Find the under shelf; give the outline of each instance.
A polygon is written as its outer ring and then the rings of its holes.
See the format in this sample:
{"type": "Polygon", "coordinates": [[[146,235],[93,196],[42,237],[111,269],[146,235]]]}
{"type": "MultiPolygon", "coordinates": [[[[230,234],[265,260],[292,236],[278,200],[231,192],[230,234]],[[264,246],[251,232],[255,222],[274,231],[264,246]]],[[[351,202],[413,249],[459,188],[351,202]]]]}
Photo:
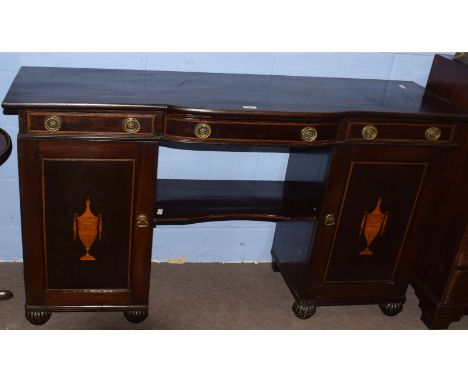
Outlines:
{"type": "Polygon", "coordinates": [[[258,181],[222,180],[178,180],[158,179],[157,183],[156,214],[154,224],[187,224],[206,221],[225,220],[252,220],[275,221],[302,220],[315,220],[318,215],[323,195],[323,184],[315,182],[258,181]]]}

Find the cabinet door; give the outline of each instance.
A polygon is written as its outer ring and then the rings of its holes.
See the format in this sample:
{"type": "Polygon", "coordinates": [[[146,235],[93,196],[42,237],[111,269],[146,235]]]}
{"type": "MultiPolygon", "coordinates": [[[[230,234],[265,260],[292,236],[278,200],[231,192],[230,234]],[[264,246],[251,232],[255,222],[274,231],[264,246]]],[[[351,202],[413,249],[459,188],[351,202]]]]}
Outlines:
{"type": "Polygon", "coordinates": [[[96,142],[65,140],[20,140],[19,144],[24,260],[28,305],[141,305],[147,304],[155,192],[157,143],[145,142],[96,142]]]}
{"type": "Polygon", "coordinates": [[[436,202],[435,197],[440,186],[438,177],[441,173],[446,162],[447,149],[424,147],[382,147],[356,146],[337,148],[330,171],[326,199],[323,206],[314,247],[312,251],[310,267],[313,277],[310,278],[309,291],[324,298],[376,298],[386,295],[403,296],[409,281],[409,273],[417,250],[416,243],[423,239],[424,221],[430,218],[431,203],[436,202]]]}

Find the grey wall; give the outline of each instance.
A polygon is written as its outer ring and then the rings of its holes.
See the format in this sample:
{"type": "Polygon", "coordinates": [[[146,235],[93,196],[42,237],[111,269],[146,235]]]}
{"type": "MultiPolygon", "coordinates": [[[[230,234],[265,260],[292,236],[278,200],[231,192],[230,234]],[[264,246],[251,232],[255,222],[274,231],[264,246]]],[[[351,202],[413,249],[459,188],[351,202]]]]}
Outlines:
{"type": "MultiPolygon", "coordinates": [[[[389,79],[413,81],[424,86],[431,66],[434,53],[0,53],[0,100],[4,97],[16,73],[20,66],[52,66],[164,70],[293,75],[331,77],[389,79]]],[[[274,231],[275,223],[234,221],[197,224],[185,226],[166,226],[156,228],[153,246],[153,260],[166,261],[172,258],[183,258],[187,261],[200,262],[223,262],[268,261],[274,231]]],[[[287,155],[276,153],[228,153],[180,151],[162,148],[160,152],[158,173],[160,178],[228,179],[283,180],[287,163],[287,155]]],[[[10,158],[0,169],[0,261],[21,261],[21,243],[16,148],[16,144],[10,158]]],[[[7,131],[14,140],[18,129],[16,116],[0,115],[0,127],[7,131]]]]}

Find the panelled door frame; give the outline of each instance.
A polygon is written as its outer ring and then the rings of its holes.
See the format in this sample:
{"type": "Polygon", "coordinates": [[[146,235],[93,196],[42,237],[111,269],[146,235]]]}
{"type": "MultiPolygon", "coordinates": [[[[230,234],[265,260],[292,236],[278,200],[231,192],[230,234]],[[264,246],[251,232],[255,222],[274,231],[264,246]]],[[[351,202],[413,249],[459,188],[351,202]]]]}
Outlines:
{"type": "Polygon", "coordinates": [[[416,150],[409,146],[400,146],[396,147],[379,145],[374,143],[364,144],[358,145],[344,145],[335,147],[330,167],[326,189],[326,194],[319,218],[316,234],[309,259],[309,276],[304,298],[315,300],[323,304],[338,302],[342,299],[356,298],[356,303],[363,302],[363,297],[372,300],[385,295],[400,301],[405,292],[410,277],[412,265],[418,250],[417,246],[418,240],[424,240],[424,231],[425,223],[431,214],[431,205],[436,202],[442,186],[438,180],[438,175],[443,171],[451,152],[450,148],[444,147],[420,147],[416,150]],[[412,164],[420,164],[426,167],[412,215],[401,249],[399,260],[395,267],[392,280],[380,280],[361,282],[330,282],[325,280],[327,269],[333,249],[334,239],[340,223],[340,212],[346,196],[346,188],[353,163],[412,164]],[[334,214],[337,222],[333,225],[325,225],[325,218],[326,214],[334,214]]]}
{"type": "Polygon", "coordinates": [[[152,243],[154,207],[156,180],[156,166],[158,151],[158,141],[110,141],[67,139],[37,139],[19,136],[18,141],[22,231],[24,262],[24,270],[26,282],[26,306],[32,309],[36,306],[44,310],[55,308],[59,310],[73,310],[74,306],[79,306],[81,311],[87,307],[94,310],[111,310],[118,307],[131,306],[145,306],[148,302],[149,281],[152,243]],[[43,164],[44,160],[70,160],[85,161],[94,159],[98,161],[134,161],[133,207],[133,214],[131,227],[131,248],[128,289],[112,289],[108,290],[94,289],[61,290],[59,289],[47,290],[46,279],[46,255],[44,246],[43,183],[42,179],[43,164]],[[137,214],[147,214],[150,222],[149,227],[141,228],[136,226],[135,221],[137,214]]]}

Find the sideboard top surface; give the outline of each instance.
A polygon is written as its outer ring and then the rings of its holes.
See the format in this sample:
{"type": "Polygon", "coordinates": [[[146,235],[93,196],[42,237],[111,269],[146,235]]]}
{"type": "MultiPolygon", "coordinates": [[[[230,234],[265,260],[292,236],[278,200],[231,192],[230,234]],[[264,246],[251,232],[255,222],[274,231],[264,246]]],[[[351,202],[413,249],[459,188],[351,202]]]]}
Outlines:
{"type": "Polygon", "coordinates": [[[314,114],[356,112],[368,112],[461,117],[466,118],[466,111],[431,93],[413,82],[382,80],[261,75],[128,70],[39,67],[21,67],[1,106],[13,113],[25,108],[79,108],[112,109],[181,110],[222,111],[246,114],[255,113],[297,113],[314,114]]]}

